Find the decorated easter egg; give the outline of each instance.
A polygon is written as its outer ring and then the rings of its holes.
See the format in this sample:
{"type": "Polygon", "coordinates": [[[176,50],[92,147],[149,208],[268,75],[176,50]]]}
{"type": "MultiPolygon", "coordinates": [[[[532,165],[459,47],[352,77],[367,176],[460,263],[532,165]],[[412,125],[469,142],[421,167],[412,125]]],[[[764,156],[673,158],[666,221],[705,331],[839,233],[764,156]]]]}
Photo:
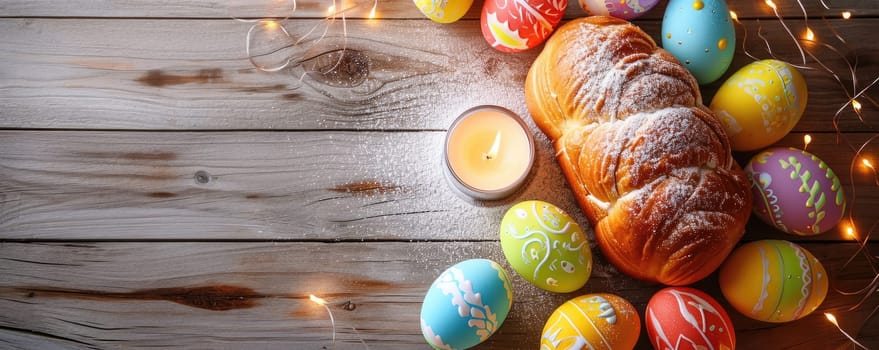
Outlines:
{"type": "Polygon", "coordinates": [[[678,349],[681,344],[686,344],[688,349],[735,349],[736,340],[732,322],[723,307],[712,297],[696,289],[684,287],[670,287],[661,290],[655,294],[648,303],[645,314],[645,324],[649,338],[655,349],[678,349]]]}
{"type": "Polygon", "coordinates": [[[493,48],[505,52],[521,52],[537,46],[546,40],[558,25],[561,20],[567,5],[567,0],[525,0],[519,1],[497,0],[485,0],[481,16],[481,28],[485,39],[493,48]]]}
{"type": "Polygon", "coordinates": [[[673,55],[690,71],[700,84],[708,84],[720,78],[727,69],[732,61],[736,44],[735,32],[726,3],[722,0],[670,0],[665,12],[662,23],[662,47],[673,55]]]}
{"type": "Polygon", "coordinates": [[[587,15],[597,15],[610,16],[630,20],[639,17],[655,6],[660,1],[656,0],[579,0],[580,5],[587,15]]]}
{"type": "Polygon", "coordinates": [[[787,233],[804,236],[815,235],[828,231],[837,225],[843,216],[846,204],[844,192],[839,179],[829,166],[813,154],[794,148],[778,148],[768,149],[754,156],[744,169],[750,181],[754,201],[753,212],[763,221],[787,233]]]}
{"type": "Polygon", "coordinates": [[[806,83],[801,74],[792,66],[786,62],[771,59],[753,62],[741,68],[726,80],[716,93],[711,102],[710,107],[720,118],[734,150],[743,151],[760,149],[775,143],[789,133],[799,120],[805,109],[807,101],[807,90],[806,83]]]}
{"type": "Polygon", "coordinates": [[[741,313],[756,320],[779,323],[793,321],[810,314],[823,302],[828,290],[828,279],[824,267],[809,251],[794,243],[781,240],[761,240],[745,244],[735,250],[722,265],[719,275],[721,291],[729,303],[741,313]]]}
{"type": "Polygon", "coordinates": [[[634,306],[624,299],[612,294],[601,293],[584,295],[570,300],[564,303],[553,312],[545,324],[541,339],[541,350],[593,349],[598,350],[623,349],[633,349],[640,334],[640,319],[634,306]]]}
{"type": "Polygon", "coordinates": [[[547,202],[531,200],[518,203],[507,211],[501,222],[500,239],[504,254],[515,271],[528,281],[543,289],[555,292],[570,292],[581,288],[589,278],[592,268],[592,256],[588,242],[579,225],[561,209],[547,202]]]}
{"type": "Polygon", "coordinates": [[[415,4],[424,15],[435,22],[442,23],[452,23],[463,17],[472,5],[472,0],[413,0],[415,4]]]}
{"type": "Polygon", "coordinates": [[[498,329],[505,319],[512,305],[513,294],[509,278],[504,269],[494,261],[483,259],[470,259],[456,264],[444,271],[433,283],[426,294],[421,311],[421,330],[429,345],[438,349],[464,349],[472,347],[484,341],[498,329]]]}

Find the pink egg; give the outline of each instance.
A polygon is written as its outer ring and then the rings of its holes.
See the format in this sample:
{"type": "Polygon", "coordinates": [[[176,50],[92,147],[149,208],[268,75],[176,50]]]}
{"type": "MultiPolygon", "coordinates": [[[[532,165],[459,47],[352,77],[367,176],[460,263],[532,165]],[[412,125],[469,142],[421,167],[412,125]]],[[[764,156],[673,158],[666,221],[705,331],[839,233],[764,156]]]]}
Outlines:
{"type": "Polygon", "coordinates": [[[647,12],[657,4],[659,0],[579,0],[580,7],[589,15],[606,15],[629,20],[639,17],[647,12]]]}
{"type": "Polygon", "coordinates": [[[710,296],[696,289],[684,287],[671,287],[660,290],[652,297],[647,305],[645,319],[648,336],[655,349],[735,349],[736,340],[733,325],[728,315],[719,303],[710,296]]]}
{"type": "Polygon", "coordinates": [[[483,34],[486,40],[493,48],[505,52],[521,52],[537,46],[544,42],[551,34],[560,22],[567,6],[567,0],[524,0],[520,1],[506,0],[486,0],[483,7],[481,18],[481,25],[483,34]]]}
{"type": "Polygon", "coordinates": [[[787,233],[804,236],[821,234],[836,226],[844,214],[846,203],[844,192],[839,179],[829,166],[813,154],[794,148],[771,148],[754,156],[745,168],[746,173],[751,181],[754,203],[754,213],[762,220],[787,233]]]}

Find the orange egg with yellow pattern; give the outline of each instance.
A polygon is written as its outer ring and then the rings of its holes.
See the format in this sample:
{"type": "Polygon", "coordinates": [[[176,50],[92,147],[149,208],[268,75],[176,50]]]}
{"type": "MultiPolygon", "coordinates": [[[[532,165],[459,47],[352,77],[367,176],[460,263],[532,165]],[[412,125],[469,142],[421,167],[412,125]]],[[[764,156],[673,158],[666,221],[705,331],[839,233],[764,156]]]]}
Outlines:
{"type": "Polygon", "coordinates": [[[545,350],[590,349],[600,350],[605,349],[633,349],[639,337],[641,325],[639,315],[633,305],[623,298],[616,295],[604,293],[584,295],[570,300],[559,306],[549,318],[543,330],[540,349],[545,350]]]}
{"type": "Polygon", "coordinates": [[[818,259],[805,249],[794,243],[782,240],[761,240],[745,244],[735,250],[724,263],[719,274],[721,291],[729,303],[739,312],[751,318],[761,321],[779,323],[793,321],[806,316],[818,308],[825,298],[828,288],[828,279],[825,269],[818,259]]]}

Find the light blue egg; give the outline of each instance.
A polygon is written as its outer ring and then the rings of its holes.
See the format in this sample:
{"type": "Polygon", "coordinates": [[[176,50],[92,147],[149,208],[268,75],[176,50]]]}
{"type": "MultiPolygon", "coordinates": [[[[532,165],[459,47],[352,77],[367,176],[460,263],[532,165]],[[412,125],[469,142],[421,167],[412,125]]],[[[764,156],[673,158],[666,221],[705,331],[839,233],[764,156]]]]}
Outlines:
{"type": "Polygon", "coordinates": [[[512,304],[512,287],[506,271],[496,262],[485,259],[470,259],[456,264],[444,271],[433,283],[426,294],[421,311],[421,327],[424,337],[431,346],[437,349],[464,349],[472,347],[484,341],[499,328],[507,316],[512,304]]]}
{"type": "Polygon", "coordinates": [[[726,3],[722,0],[670,0],[663,18],[662,27],[662,47],[675,56],[694,76],[700,84],[708,84],[720,78],[727,69],[732,61],[736,45],[735,30],[726,3]]]}

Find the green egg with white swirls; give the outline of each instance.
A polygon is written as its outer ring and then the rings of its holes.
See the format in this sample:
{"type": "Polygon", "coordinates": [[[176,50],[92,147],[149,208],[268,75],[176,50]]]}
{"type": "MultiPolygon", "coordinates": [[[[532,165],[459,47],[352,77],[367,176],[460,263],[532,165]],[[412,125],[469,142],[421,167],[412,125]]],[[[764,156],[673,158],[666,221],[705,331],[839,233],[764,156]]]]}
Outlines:
{"type": "Polygon", "coordinates": [[[545,290],[564,293],[574,291],[580,288],[587,282],[592,270],[592,256],[589,244],[578,223],[561,209],[547,202],[532,200],[518,203],[508,210],[502,220],[500,231],[500,241],[505,256],[515,271],[527,281],[545,290]]]}

